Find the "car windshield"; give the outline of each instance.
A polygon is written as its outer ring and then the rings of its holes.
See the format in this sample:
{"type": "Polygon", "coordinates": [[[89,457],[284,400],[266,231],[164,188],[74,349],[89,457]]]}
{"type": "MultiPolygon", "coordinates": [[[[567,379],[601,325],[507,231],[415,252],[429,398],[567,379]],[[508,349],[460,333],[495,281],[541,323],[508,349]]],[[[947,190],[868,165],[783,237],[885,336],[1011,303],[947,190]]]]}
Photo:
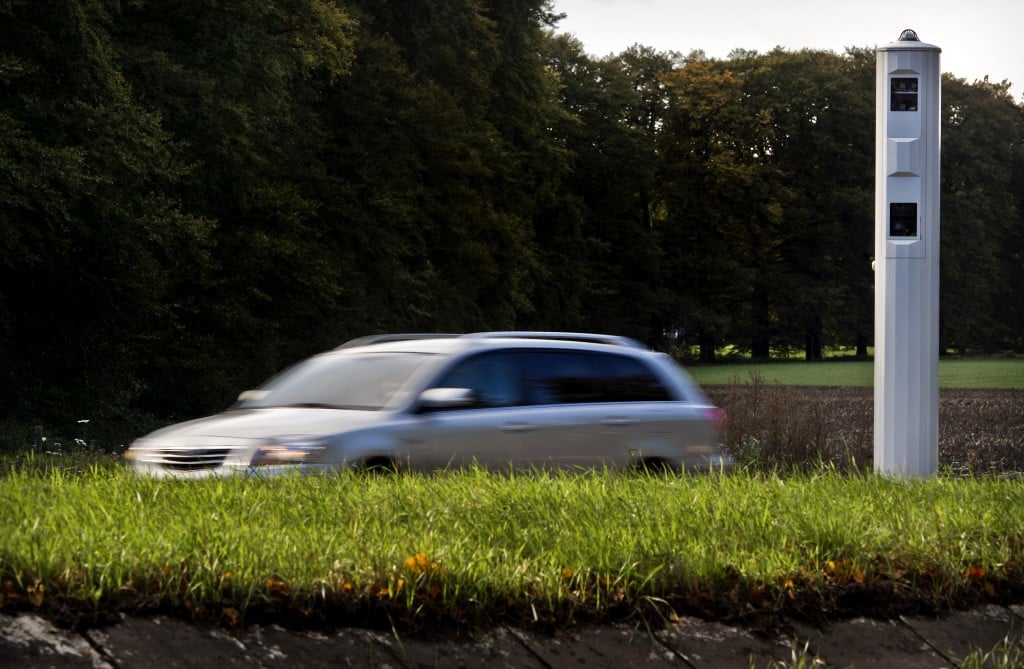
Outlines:
{"type": "Polygon", "coordinates": [[[237,408],[302,407],[377,410],[391,405],[412,376],[434,356],[423,353],[390,353],[318,356],[303,362],[277,376],[255,391],[247,391],[240,396],[237,408]]]}

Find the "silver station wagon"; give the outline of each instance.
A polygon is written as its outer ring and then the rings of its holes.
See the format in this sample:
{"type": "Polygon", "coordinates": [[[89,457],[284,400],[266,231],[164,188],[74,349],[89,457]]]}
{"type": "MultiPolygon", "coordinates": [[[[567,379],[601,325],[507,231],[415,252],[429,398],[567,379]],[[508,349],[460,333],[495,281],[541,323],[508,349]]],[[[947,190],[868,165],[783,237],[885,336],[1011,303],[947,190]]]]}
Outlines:
{"type": "Polygon", "coordinates": [[[511,468],[639,467],[685,469],[727,468],[733,463],[720,447],[723,412],[711,404],[675,360],[627,338],[592,334],[545,332],[489,332],[460,335],[428,334],[384,335],[361,338],[303,361],[255,389],[242,392],[236,404],[223,413],[163,428],[135,441],[125,455],[136,471],[156,476],[197,477],[220,475],[328,471],[349,468],[431,470],[475,465],[498,470],[511,468]]]}

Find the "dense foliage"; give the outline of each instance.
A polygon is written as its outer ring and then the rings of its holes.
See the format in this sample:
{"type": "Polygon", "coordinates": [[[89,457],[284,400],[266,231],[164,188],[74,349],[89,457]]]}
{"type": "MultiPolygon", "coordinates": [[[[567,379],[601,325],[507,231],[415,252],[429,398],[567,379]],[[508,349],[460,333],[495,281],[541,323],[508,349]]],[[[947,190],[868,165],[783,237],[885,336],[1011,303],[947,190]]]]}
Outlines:
{"type": "MultiPolygon", "coordinates": [[[[828,346],[847,345],[865,353],[872,334],[873,138],[873,51],[736,53],[726,60],[659,52],[640,46],[600,59],[586,54],[578,40],[557,33],[558,20],[545,0],[298,0],[154,3],[150,0],[6,0],[0,6],[0,417],[23,422],[148,411],[178,415],[208,412],[295,359],[369,332],[508,328],[585,329],[632,335],[658,347],[698,345],[704,359],[725,342],[761,356],[801,348],[813,360],[828,346]]],[[[1024,106],[1013,101],[1006,83],[968,82],[945,74],[943,82],[942,346],[958,350],[999,350],[1024,346],[1024,106]]]]}

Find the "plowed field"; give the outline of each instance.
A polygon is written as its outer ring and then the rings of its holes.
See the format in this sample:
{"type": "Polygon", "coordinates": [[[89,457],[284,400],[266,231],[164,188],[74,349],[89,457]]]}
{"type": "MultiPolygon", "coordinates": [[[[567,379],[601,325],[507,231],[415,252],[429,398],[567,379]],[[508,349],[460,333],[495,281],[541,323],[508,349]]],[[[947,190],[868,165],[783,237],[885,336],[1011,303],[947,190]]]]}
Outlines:
{"type": "MultiPolygon", "coordinates": [[[[804,464],[822,459],[838,466],[870,466],[873,458],[873,392],[871,388],[836,388],[757,385],[735,385],[705,388],[712,400],[725,409],[729,418],[728,443],[732,449],[763,460],[763,464],[804,464]]],[[[984,472],[1024,474],[1024,390],[951,390],[941,389],[939,401],[939,466],[959,473],[984,472]]]]}

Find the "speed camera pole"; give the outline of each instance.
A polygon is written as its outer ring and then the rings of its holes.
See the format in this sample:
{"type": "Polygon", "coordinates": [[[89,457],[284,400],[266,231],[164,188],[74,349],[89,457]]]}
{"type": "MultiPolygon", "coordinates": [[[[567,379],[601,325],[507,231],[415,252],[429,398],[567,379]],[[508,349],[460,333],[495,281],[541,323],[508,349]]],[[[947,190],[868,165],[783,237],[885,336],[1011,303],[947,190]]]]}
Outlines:
{"type": "Polygon", "coordinates": [[[938,454],[939,209],[940,125],[940,48],[921,42],[913,30],[905,30],[897,41],[876,49],[875,302],[874,420],[874,471],[892,476],[929,476],[936,473],[938,454]]]}

